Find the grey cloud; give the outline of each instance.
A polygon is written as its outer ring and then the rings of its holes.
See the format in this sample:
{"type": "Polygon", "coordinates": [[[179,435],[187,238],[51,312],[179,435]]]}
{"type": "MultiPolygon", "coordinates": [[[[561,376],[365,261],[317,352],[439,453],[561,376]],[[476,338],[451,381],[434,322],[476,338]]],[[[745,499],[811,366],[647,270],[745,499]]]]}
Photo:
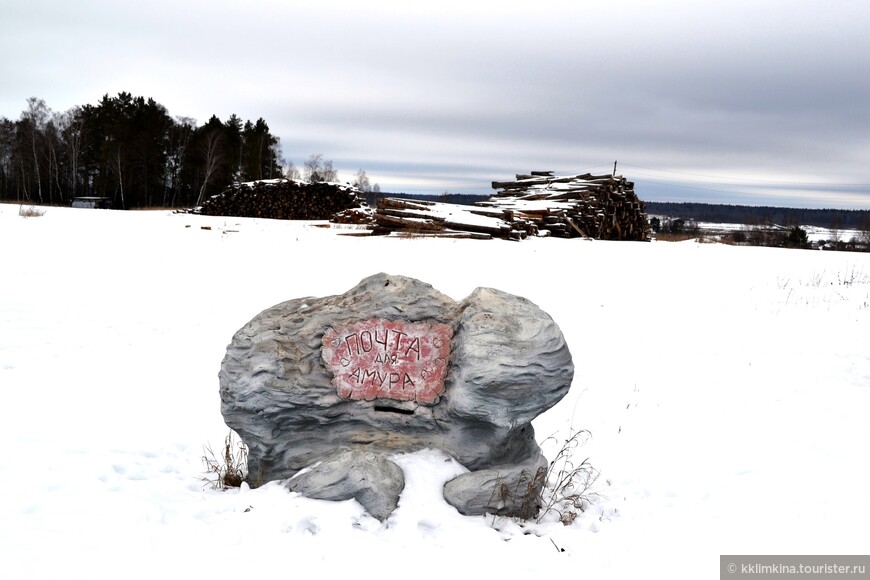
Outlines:
{"type": "MultiPolygon", "coordinates": [[[[57,110],[97,100],[102,94],[126,90],[154,97],[176,115],[192,116],[204,123],[211,114],[264,118],[281,138],[284,151],[298,166],[311,153],[322,152],[339,166],[374,168],[416,187],[431,183],[433,193],[462,185],[486,193],[489,181],[540,167],[569,172],[620,161],[672,172],[714,169],[713,175],[753,178],[761,175],[788,182],[828,180],[870,184],[868,125],[870,121],[870,7],[865,2],[838,0],[823,5],[808,0],[759,2],[666,0],[653,4],[639,1],[539,2],[534,9],[510,1],[488,9],[482,3],[446,1],[437,5],[341,2],[283,2],[260,0],[244,5],[188,0],[134,6],[98,1],[86,6],[42,0],[14,0],[0,27],[0,50],[21,56],[0,62],[0,77],[13,80],[0,94],[0,114],[16,119],[28,97],[36,94],[57,110]]],[[[870,205],[870,194],[848,197],[851,206],[870,205]]]]}

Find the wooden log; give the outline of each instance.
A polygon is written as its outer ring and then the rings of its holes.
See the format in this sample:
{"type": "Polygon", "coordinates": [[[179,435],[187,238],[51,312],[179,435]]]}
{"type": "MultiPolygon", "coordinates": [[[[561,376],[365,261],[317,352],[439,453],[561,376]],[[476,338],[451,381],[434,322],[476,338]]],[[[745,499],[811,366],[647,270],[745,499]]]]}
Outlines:
{"type": "Polygon", "coordinates": [[[471,239],[490,240],[494,237],[488,234],[459,231],[454,231],[444,230],[446,231],[428,232],[403,232],[416,237],[445,238],[458,239],[471,239]]]}
{"type": "Polygon", "coordinates": [[[533,178],[529,177],[528,179],[513,181],[501,182],[493,181],[492,184],[493,189],[497,189],[515,187],[527,187],[533,185],[546,185],[550,183],[565,183],[569,182],[574,178],[568,177],[555,178],[541,177],[533,178]]]}
{"type": "Polygon", "coordinates": [[[477,224],[471,224],[459,222],[453,222],[448,220],[443,223],[447,228],[461,231],[465,231],[479,233],[484,233],[499,237],[505,237],[511,230],[507,225],[501,226],[488,226],[477,224]]]}
{"type": "Polygon", "coordinates": [[[377,215],[387,215],[402,218],[409,218],[427,220],[435,222],[444,222],[445,218],[443,217],[410,210],[396,210],[384,208],[379,208],[377,215]]]}
{"type": "Polygon", "coordinates": [[[570,218],[566,218],[566,223],[570,226],[582,237],[587,237],[586,233],[576,224],[570,218]]]}
{"type": "Polygon", "coordinates": [[[377,213],[375,216],[376,223],[380,226],[385,226],[391,229],[419,230],[423,231],[438,230],[443,230],[445,226],[442,222],[435,222],[427,220],[423,220],[412,218],[404,218],[377,213]]]}
{"type": "Polygon", "coordinates": [[[484,209],[484,206],[472,206],[476,209],[472,209],[466,210],[471,214],[500,219],[503,214],[503,210],[496,207],[494,207],[490,210],[491,209],[484,209]]]}
{"type": "Polygon", "coordinates": [[[428,210],[433,206],[436,205],[435,202],[412,200],[407,200],[395,198],[380,198],[378,201],[378,207],[405,209],[428,210]]]}

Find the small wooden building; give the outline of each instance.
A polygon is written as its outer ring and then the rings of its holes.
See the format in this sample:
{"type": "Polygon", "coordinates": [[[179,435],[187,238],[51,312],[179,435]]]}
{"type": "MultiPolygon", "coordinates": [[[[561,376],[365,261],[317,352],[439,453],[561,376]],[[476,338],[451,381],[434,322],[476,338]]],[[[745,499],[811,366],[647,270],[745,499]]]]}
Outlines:
{"type": "Polygon", "coordinates": [[[72,207],[77,208],[102,209],[112,209],[113,206],[111,198],[105,197],[96,197],[90,196],[88,197],[75,197],[72,201],[72,207]]]}

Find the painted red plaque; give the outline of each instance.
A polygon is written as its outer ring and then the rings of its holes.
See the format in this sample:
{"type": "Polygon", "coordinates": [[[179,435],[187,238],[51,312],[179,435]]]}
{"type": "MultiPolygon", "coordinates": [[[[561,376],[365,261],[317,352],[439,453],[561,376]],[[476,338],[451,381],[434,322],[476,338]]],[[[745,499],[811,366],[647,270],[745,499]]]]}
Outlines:
{"type": "Polygon", "coordinates": [[[323,338],[321,355],[324,362],[333,375],[333,384],[342,398],[353,400],[371,400],[385,398],[405,401],[409,400],[429,404],[436,402],[443,388],[450,351],[450,342],[453,332],[449,325],[441,323],[394,321],[379,319],[371,319],[341,327],[327,329],[323,338]]]}

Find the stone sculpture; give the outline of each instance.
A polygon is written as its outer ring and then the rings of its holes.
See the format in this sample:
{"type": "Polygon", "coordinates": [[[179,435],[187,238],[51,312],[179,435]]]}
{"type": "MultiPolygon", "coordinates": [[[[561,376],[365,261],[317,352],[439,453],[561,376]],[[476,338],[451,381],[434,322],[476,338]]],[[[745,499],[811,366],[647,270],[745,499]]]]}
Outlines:
{"type": "Polygon", "coordinates": [[[493,289],[479,288],[459,303],[419,280],[380,273],[365,279],[343,295],[292,299],[261,312],[233,336],[219,374],[223,417],[248,446],[248,482],[253,486],[272,480],[288,480],[288,488],[309,497],[337,500],[355,498],[376,518],[383,520],[394,510],[405,481],[401,470],[389,456],[429,448],[442,449],[470,471],[445,484],[445,499],[463,514],[495,513],[527,517],[528,505],[536,499],[541,483],[534,475],[548,464],[535,439],[531,420],[558,402],[569,389],[573,376],[572,356],[556,323],[529,300],[493,289]],[[522,491],[509,499],[497,489],[522,491]]]}

